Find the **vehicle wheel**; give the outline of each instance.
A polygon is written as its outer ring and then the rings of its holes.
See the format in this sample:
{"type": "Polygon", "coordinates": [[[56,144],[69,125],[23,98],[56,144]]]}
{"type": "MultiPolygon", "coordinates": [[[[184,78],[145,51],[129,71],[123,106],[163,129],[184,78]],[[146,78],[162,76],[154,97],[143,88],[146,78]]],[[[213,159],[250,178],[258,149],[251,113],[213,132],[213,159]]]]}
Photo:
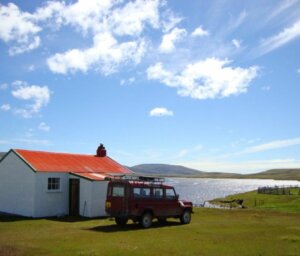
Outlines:
{"type": "Polygon", "coordinates": [[[140,225],[144,228],[149,228],[152,224],[152,218],[153,218],[151,213],[150,212],[146,212],[146,214],[145,212],[141,218],[140,223],[140,225]]]}
{"type": "Polygon", "coordinates": [[[191,220],[191,212],[189,210],[185,210],[182,215],[181,214],[180,220],[182,224],[189,224],[191,220]]]}
{"type": "Polygon", "coordinates": [[[123,226],[127,224],[128,220],[128,218],[124,217],[117,217],[116,216],[115,221],[118,226],[123,226]]]}

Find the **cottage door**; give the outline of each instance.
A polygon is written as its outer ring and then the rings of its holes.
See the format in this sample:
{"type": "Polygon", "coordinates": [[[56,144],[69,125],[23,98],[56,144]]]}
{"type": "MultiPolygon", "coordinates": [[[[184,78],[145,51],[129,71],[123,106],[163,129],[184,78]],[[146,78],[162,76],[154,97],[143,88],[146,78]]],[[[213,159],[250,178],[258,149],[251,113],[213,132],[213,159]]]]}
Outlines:
{"type": "Polygon", "coordinates": [[[80,180],[78,179],[70,179],[69,182],[69,215],[72,216],[79,216],[79,188],[80,180]]]}

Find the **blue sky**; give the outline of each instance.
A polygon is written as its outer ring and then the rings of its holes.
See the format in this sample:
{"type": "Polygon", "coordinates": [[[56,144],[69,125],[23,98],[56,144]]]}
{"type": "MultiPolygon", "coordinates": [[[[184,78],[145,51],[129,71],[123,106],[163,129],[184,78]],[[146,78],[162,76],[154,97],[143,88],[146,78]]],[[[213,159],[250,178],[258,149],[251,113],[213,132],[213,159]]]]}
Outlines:
{"type": "Polygon", "coordinates": [[[274,168],[300,168],[300,57],[300,0],[271,1],[143,1],[81,0],[75,1],[1,1],[0,8],[0,152],[15,148],[62,152],[94,154],[99,143],[104,143],[110,156],[122,163],[130,166],[143,163],[160,163],[179,164],[205,171],[216,171],[249,173],[274,168]]]}

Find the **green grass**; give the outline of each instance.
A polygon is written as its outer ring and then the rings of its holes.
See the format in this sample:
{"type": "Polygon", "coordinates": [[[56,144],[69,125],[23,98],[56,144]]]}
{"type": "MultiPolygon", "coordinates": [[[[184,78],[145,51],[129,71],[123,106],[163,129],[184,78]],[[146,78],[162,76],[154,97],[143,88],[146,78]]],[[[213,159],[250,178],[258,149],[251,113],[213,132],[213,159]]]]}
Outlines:
{"type": "Polygon", "coordinates": [[[159,225],[155,223],[151,229],[141,229],[138,225],[131,223],[122,228],[116,226],[114,222],[107,219],[74,219],[70,218],[60,219],[44,219],[34,220],[30,219],[0,218],[0,256],[39,255],[61,255],[84,256],[111,255],[252,255],[300,255],[300,214],[262,210],[242,209],[229,210],[200,208],[195,210],[191,224],[187,225],[180,225],[178,220],[172,220],[166,225],[159,225]]]}
{"type": "MultiPolygon", "coordinates": [[[[300,188],[295,188],[290,190],[291,195],[287,195],[259,194],[255,191],[248,192],[240,194],[233,195],[222,198],[212,200],[211,202],[217,204],[225,205],[229,206],[229,204],[223,204],[219,201],[229,201],[235,199],[244,199],[244,206],[251,209],[276,211],[290,213],[300,213],[300,188]]],[[[232,204],[233,208],[237,206],[236,204],[232,204]]]]}

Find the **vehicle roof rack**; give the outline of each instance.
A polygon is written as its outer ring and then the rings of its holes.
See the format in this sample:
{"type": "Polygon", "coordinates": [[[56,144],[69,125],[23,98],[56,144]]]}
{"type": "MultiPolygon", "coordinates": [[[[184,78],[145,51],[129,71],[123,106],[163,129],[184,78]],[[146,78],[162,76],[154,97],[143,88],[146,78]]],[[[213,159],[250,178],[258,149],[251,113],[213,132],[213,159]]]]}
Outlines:
{"type": "Polygon", "coordinates": [[[150,176],[146,176],[136,175],[131,174],[129,175],[113,175],[113,180],[117,179],[129,181],[136,181],[154,183],[161,183],[165,182],[165,178],[161,177],[150,176]]]}

